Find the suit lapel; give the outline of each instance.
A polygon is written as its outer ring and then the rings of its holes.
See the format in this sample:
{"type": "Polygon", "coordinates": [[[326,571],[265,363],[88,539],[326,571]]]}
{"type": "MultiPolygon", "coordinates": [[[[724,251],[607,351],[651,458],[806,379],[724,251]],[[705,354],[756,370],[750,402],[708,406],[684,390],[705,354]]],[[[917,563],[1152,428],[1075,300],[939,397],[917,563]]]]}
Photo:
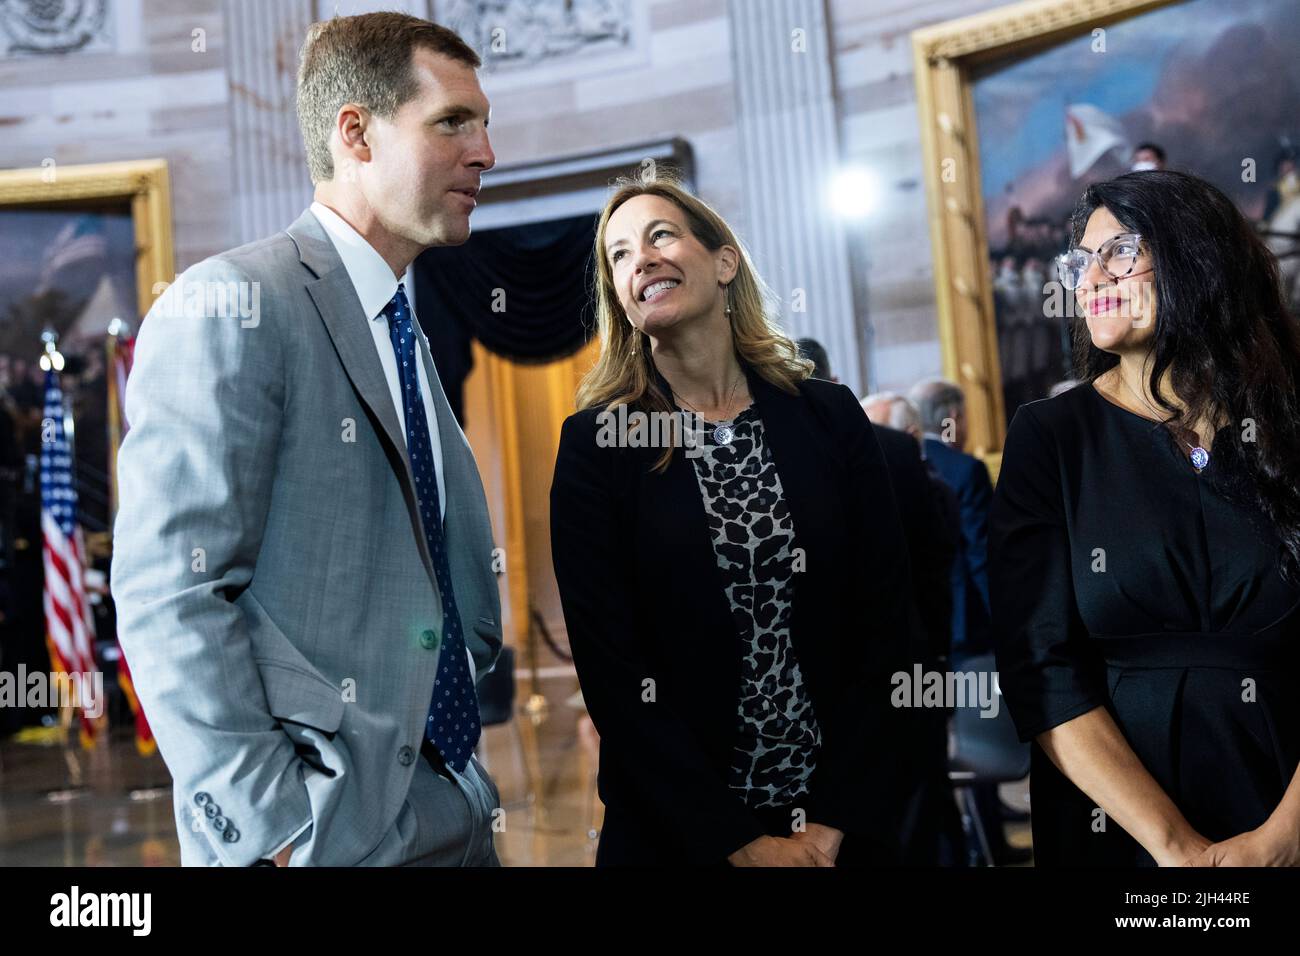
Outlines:
{"type": "MultiPolygon", "coordinates": [[[[340,257],[314,215],[308,210],[287,230],[299,249],[300,259],[316,277],[305,285],[319,312],[341,362],[360,399],[382,431],[404,495],[422,560],[435,590],[438,585],[419,515],[419,506],[404,435],[378,355],[359,300],[340,257]]],[[[454,580],[475,589],[459,597],[468,641],[478,664],[486,667],[493,657],[472,633],[478,615],[500,620],[494,580],[484,597],[474,572],[489,565],[492,535],[486,500],[471,451],[442,389],[424,337],[417,322],[417,340],[435,410],[446,492],[444,528],[454,580]]],[[[417,291],[417,302],[431,300],[417,291]]]]}
{"type": "Polygon", "coordinates": [[[802,550],[806,570],[791,577],[791,639],[799,655],[807,653],[808,632],[804,624],[809,613],[807,594],[813,576],[822,574],[827,570],[828,556],[818,529],[824,518],[819,512],[836,506],[830,501],[836,485],[826,463],[833,457],[823,453],[820,424],[811,413],[807,398],[783,391],[746,366],[751,393],[763,424],[764,438],[780,479],[784,498],[795,532],[794,548],[802,550]]]}
{"type": "Polygon", "coordinates": [[[798,533],[799,504],[825,494],[830,475],[817,475],[819,467],[824,471],[824,461],[821,455],[811,454],[810,443],[815,442],[820,432],[809,419],[806,399],[799,395],[793,395],[770,383],[746,366],[746,372],[755,404],[763,423],[765,439],[773,459],[798,533]]]}
{"type": "Polygon", "coordinates": [[[442,461],[443,476],[447,499],[444,511],[444,532],[452,555],[460,553],[451,543],[466,543],[471,530],[463,512],[473,499],[472,490],[481,487],[476,465],[466,439],[452,412],[443,390],[424,335],[417,332],[417,342],[434,406],[442,461]]]}
{"type": "MultiPolygon", "coordinates": [[[[695,460],[687,458],[682,448],[676,449],[668,467],[661,475],[650,470],[661,452],[660,448],[637,449],[631,457],[639,489],[641,517],[638,523],[649,539],[636,547],[657,567],[650,573],[663,575],[663,582],[691,582],[693,594],[681,596],[693,619],[700,623],[701,632],[718,636],[690,649],[694,664],[687,671],[697,695],[717,686],[740,688],[741,658],[737,626],[726,592],[727,581],[718,565],[712,531],[703,504],[695,460]]],[[[664,395],[670,394],[663,380],[664,395]]]]}
{"type": "MultiPolygon", "coordinates": [[[[649,501],[649,528],[675,526],[674,540],[682,544],[659,558],[673,564],[673,578],[697,583],[700,588],[691,608],[711,622],[704,630],[734,638],[707,643],[691,650],[699,658],[701,687],[716,677],[729,683],[725,686],[738,686],[741,670],[741,654],[736,625],[726,591],[726,579],[718,566],[714,543],[698,481],[695,464],[681,449],[675,451],[668,469],[661,475],[648,473],[660,449],[645,449],[637,453],[643,489],[649,501]]],[[[793,497],[808,486],[802,459],[806,451],[802,436],[807,428],[801,417],[801,399],[783,392],[743,365],[753,401],[763,422],[765,438],[776,465],[798,535],[799,515],[793,497]]],[[[655,367],[654,375],[664,396],[672,395],[667,381],[655,367]]],[[[795,575],[796,594],[801,575],[795,575]]]]}
{"type": "Polygon", "coordinates": [[[287,231],[298,245],[301,261],[318,277],[307,284],[307,290],[316,305],[346,372],[364,403],[380,424],[390,443],[398,450],[405,448],[401,424],[397,418],[389,388],[370,332],[358,297],[338,254],[314,216],[308,210],[287,231]]]}
{"type": "Polygon", "coordinates": [[[394,465],[416,534],[418,549],[431,581],[436,589],[436,577],[419,518],[419,506],[402,427],[398,420],[390,391],[360,301],[337,252],[313,214],[308,209],[286,230],[298,247],[301,261],[317,278],[306,283],[306,289],[316,306],[346,373],[362,403],[380,427],[389,447],[390,460],[394,465]]]}
{"type": "MultiPolygon", "coordinates": [[[[444,467],[448,472],[448,480],[452,471],[462,472],[466,465],[464,451],[468,449],[467,441],[452,412],[436,370],[426,338],[422,332],[416,336],[421,357],[434,405],[440,442],[444,461],[444,467]]],[[[463,478],[463,473],[457,476],[463,478]]]]}
{"type": "MultiPolygon", "coordinates": [[[[777,469],[797,530],[801,502],[812,501],[823,495],[833,479],[827,468],[825,454],[810,454],[810,443],[821,443],[821,431],[810,414],[807,400],[800,394],[790,394],[769,382],[746,364],[742,364],[754,404],[763,423],[765,440],[777,469]]],[[[675,475],[675,493],[685,496],[688,485],[694,487],[694,466],[679,453],[674,455],[674,468],[680,458],[687,467],[675,475]]],[[[671,394],[669,383],[656,368],[654,374],[665,397],[671,394]]],[[[673,475],[673,466],[663,478],[673,475]]]]}
{"type": "MultiPolygon", "coordinates": [[[[417,323],[417,342],[435,410],[446,494],[443,530],[466,641],[477,668],[481,671],[492,665],[500,645],[501,612],[498,585],[492,567],[494,540],[490,515],[483,486],[472,451],[445,395],[426,340],[417,323]],[[492,637],[487,637],[481,626],[485,621],[492,637]]],[[[431,297],[425,296],[425,308],[430,308],[431,297]]]]}

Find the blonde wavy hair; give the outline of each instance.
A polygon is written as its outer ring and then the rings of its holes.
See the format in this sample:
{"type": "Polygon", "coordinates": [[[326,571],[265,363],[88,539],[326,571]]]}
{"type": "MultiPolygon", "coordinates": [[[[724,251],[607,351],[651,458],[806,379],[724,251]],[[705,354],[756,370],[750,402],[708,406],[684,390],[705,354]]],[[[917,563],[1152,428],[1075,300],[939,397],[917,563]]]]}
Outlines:
{"type": "MultiPolygon", "coordinates": [[[[780,330],[768,307],[773,299],[739,240],[721,216],[706,203],[691,194],[676,176],[660,170],[653,180],[628,177],[618,179],[600,217],[595,238],[595,262],[594,299],[600,350],[596,363],[579,384],[576,400],[578,410],[599,406],[612,410],[621,404],[646,412],[677,412],[677,407],[659,386],[648,336],[632,325],[620,303],[613,281],[612,266],[605,252],[605,237],[610,217],[625,203],[636,196],[653,195],[670,201],[683,212],[689,233],[712,253],[727,245],[738,252],[737,271],[727,290],[733,346],[739,359],[764,379],[788,393],[798,394],[798,383],[809,377],[814,364],[800,357],[796,344],[780,330]]],[[[668,446],[653,466],[657,473],[667,469],[674,450],[668,446]]]]}

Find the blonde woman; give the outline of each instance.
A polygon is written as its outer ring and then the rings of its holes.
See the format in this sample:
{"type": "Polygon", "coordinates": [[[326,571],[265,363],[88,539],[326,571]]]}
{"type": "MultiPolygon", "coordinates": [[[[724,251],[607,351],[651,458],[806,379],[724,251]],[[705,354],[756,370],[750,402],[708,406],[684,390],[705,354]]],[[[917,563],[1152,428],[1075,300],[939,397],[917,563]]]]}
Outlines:
{"type": "Polygon", "coordinates": [[[672,180],[619,182],[599,220],[595,249],[600,358],[578,389],[578,411],[564,423],[551,495],[553,557],[568,633],[587,706],[601,738],[599,789],[606,811],[597,864],[824,866],[895,859],[897,778],[891,741],[890,677],[904,653],[909,624],[906,552],[885,466],[868,421],[848,387],[809,378],[810,366],[767,317],[763,286],[734,234],[717,213],[672,180]],[[683,423],[681,428],[645,427],[657,416],[683,423]]]}

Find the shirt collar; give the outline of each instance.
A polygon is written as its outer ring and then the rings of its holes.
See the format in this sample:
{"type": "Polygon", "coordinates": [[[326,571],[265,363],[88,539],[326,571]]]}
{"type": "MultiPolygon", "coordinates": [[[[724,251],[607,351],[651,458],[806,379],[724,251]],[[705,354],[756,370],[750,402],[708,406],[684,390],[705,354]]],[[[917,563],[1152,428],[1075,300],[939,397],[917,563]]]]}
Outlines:
{"type": "Polygon", "coordinates": [[[341,259],[368,319],[373,320],[380,316],[383,309],[397,292],[398,280],[382,257],[358,232],[337,213],[317,200],[309,207],[325,230],[341,259]]]}

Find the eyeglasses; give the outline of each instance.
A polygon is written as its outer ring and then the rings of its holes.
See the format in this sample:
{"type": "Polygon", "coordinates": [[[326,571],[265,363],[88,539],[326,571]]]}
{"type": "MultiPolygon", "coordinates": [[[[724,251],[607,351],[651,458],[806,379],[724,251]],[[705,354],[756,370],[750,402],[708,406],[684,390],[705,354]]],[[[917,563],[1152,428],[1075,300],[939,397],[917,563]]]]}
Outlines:
{"type": "Polygon", "coordinates": [[[1142,237],[1134,232],[1115,236],[1103,243],[1095,252],[1075,247],[1055,259],[1060,279],[1067,288],[1073,290],[1079,288],[1092,262],[1096,260],[1102,269],[1110,278],[1117,280],[1132,275],[1141,252],[1142,237]]]}

